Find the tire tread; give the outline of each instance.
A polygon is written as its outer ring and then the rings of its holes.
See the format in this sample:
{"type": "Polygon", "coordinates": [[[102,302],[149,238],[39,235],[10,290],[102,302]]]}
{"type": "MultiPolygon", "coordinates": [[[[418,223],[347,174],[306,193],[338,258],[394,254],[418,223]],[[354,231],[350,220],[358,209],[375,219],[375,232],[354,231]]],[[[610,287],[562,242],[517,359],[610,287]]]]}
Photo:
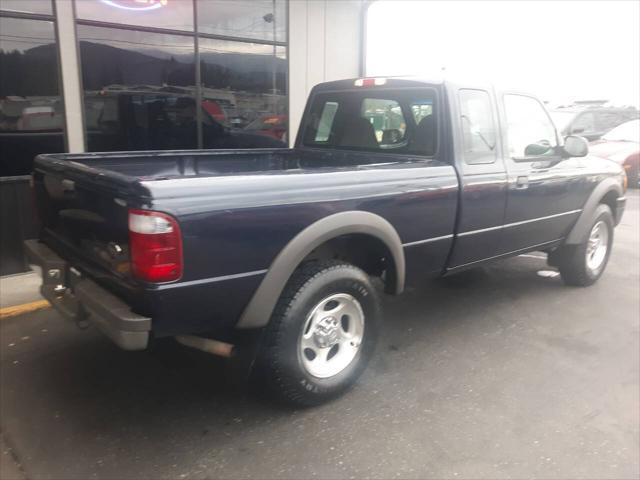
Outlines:
{"type": "Polygon", "coordinates": [[[312,283],[319,277],[332,270],[348,268],[358,273],[363,273],[360,269],[346,262],[338,260],[325,260],[304,262],[294,273],[286,285],[277,303],[265,332],[263,347],[263,358],[267,387],[271,394],[279,400],[289,404],[312,406],[323,402],[302,394],[299,385],[285,373],[277,352],[282,347],[285,328],[283,323],[293,305],[308,285],[312,283]]]}

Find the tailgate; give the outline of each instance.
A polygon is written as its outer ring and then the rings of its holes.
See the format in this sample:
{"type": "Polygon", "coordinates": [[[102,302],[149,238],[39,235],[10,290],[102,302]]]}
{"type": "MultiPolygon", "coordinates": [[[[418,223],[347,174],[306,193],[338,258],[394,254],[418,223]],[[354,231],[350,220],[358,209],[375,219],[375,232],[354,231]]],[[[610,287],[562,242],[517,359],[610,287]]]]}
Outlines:
{"type": "Polygon", "coordinates": [[[128,204],[127,199],[132,193],[131,184],[134,182],[121,175],[91,168],[86,165],[52,159],[40,156],[36,161],[33,177],[35,198],[37,209],[43,225],[42,239],[67,259],[84,263],[103,274],[122,279],[129,279],[128,219],[128,204]]]}

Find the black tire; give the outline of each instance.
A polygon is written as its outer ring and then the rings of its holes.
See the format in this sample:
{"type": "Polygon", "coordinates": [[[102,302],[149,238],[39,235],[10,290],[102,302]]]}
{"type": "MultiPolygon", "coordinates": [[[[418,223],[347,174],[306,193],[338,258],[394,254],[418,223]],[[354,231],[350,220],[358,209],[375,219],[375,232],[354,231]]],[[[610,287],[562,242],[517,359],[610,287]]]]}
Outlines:
{"type": "Polygon", "coordinates": [[[382,316],[379,296],[366,273],[354,266],[340,261],[313,261],[304,264],[295,271],[282,293],[267,327],[255,372],[271,394],[277,399],[296,406],[311,406],[318,405],[341,394],[353,385],[366,366],[374,351],[382,316]],[[364,331],[356,355],[343,370],[327,378],[321,378],[311,375],[304,366],[299,343],[310,314],[319,303],[334,294],[347,294],[359,301],[364,320],[364,331]]]}
{"type": "Polygon", "coordinates": [[[600,204],[596,209],[592,217],[589,228],[581,244],[575,245],[567,245],[552,253],[553,259],[553,264],[558,266],[563,280],[565,284],[575,286],[589,286],[596,282],[604,272],[610,256],[614,233],[614,219],[610,207],[604,204],[600,204]],[[594,269],[589,267],[587,260],[587,250],[589,246],[589,237],[592,230],[599,222],[606,226],[608,233],[607,242],[607,249],[604,258],[598,267],[594,269]]]}

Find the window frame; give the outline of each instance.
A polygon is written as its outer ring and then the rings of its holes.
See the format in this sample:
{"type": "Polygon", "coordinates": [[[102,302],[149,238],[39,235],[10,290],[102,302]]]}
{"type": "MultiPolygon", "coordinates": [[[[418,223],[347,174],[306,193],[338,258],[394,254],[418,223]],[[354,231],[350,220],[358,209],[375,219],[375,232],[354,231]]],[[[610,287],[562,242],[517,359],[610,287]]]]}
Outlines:
{"type": "MultiPolygon", "coordinates": [[[[3,10],[0,3],[0,17],[8,19],[24,20],[46,22],[51,23],[53,30],[53,44],[55,47],[56,76],[58,91],[57,95],[62,106],[62,113],[63,119],[61,128],[59,134],[62,134],[62,140],[65,151],[69,150],[67,130],[67,118],[68,114],[65,103],[62,73],[60,44],[59,40],[57,15],[54,0],[46,0],[51,6],[51,13],[39,13],[23,11],[9,10],[3,10]]],[[[20,175],[2,175],[0,172],[0,179],[19,179],[30,178],[32,174],[20,175]]],[[[47,136],[57,135],[57,132],[43,132],[35,134],[42,137],[47,136]]],[[[0,135],[7,137],[16,136],[16,132],[0,132],[0,135]]]]}
{"type": "Polygon", "coordinates": [[[530,94],[514,91],[504,91],[500,96],[501,107],[503,114],[503,141],[505,152],[505,156],[517,163],[522,163],[542,161],[552,161],[560,157],[559,149],[562,144],[558,135],[558,131],[549,113],[542,102],[536,97],[530,94]],[[505,100],[506,96],[517,96],[529,98],[535,101],[541,107],[554,131],[556,144],[553,148],[553,155],[512,156],[510,153],[506,154],[510,150],[509,145],[509,127],[508,118],[505,100]]]}

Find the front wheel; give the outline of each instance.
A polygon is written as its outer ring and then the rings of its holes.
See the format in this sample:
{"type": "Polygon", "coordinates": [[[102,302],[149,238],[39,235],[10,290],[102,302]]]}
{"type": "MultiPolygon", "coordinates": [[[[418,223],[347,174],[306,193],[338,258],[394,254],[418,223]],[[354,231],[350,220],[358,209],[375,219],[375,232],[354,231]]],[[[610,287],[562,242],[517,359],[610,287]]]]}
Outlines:
{"type": "Polygon", "coordinates": [[[266,331],[257,371],[271,393],[288,403],[303,406],[317,405],[338,395],[353,385],[362,372],[373,353],[381,320],[381,310],[379,297],[367,274],[355,266],[339,261],[315,261],[304,264],[294,273],[278,302],[266,331]]]}
{"type": "Polygon", "coordinates": [[[594,213],[588,235],[581,244],[565,246],[552,254],[559,269],[564,282],[569,285],[580,286],[587,286],[595,283],[605,270],[611,251],[614,233],[614,219],[610,208],[606,205],[600,204],[594,213]]]}

